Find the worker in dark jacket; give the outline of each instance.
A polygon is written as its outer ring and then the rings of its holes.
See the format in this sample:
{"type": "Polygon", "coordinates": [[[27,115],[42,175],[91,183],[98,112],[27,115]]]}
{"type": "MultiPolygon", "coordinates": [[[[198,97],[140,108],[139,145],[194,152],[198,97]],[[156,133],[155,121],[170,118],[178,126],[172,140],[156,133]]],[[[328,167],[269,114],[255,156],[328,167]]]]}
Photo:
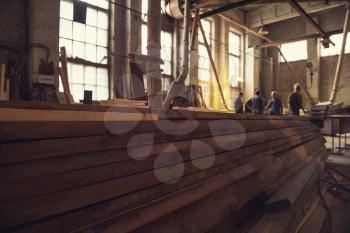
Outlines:
{"type": "Polygon", "coordinates": [[[243,94],[244,93],[240,92],[238,97],[235,99],[234,104],[235,112],[238,113],[243,113],[243,94]]]}
{"type": "Polygon", "coordinates": [[[292,115],[299,116],[300,114],[300,108],[306,115],[306,111],[304,109],[302,101],[302,97],[300,93],[301,91],[301,87],[299,83],[298,83],[294,85],[294,89],[293,92],[289,95],[288,100],[288,105],[289,113],[292,115]]]}
{"type": "Polygon", "coordinates": [[[268,105],[267,105],[266,109],[270,109],[271,110],[270,113],[272,115],[282,115],[283,113],[283,106],[282,102],[278,96],[277,92],[273,91],[271,94],[271,98],[272,97],[269,101],[268,105]]]}
{"type": "Polygon", "coordinates": [[[245,113],[252,113],[253,111],[253,105],[252,98],[250,98],[245,104],[245,113]]]}
{"type": "Polygon", "coordinates": [[[253,114],[258,115],[259,115],[263,114],[265,102],[264,98],[262,97],[259,90],[256,90],[255,95],[252,99],[253,105],[253,114]]]}

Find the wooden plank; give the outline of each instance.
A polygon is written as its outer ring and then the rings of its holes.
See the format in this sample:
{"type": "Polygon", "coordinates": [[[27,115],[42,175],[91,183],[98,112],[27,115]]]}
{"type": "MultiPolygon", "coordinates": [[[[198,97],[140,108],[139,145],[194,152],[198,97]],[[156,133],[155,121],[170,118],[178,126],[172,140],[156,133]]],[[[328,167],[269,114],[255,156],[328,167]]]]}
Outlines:
{"type": "MultiPolygon", "coordinates": [[[[55,103],[35,102],[17,101],[15,102],[0,102],[0,108],[28,109],[47,110],[73,111],[80,111],[103,112],[110,111],[115,112],[130,112],[130,107],[126,106],[111,106],[95,105],[73,104],[59,104],[55,103]]],[[[139,111],[137,112],[146,113],[151,113],[151,109],[147,108],[140,108],[136,107],[133,109],[139,111]]],[[[152,112],[156,113],[157,111],[156,110],[152,110],[152,112]]]]}
{"type": "Polygon", "coordinates": [[[297,203],[291,208],[286,209],[282,211],[274,212],[269,212],[265,214],[249,232],[250,233],[258,233],[262,232],[269,233],[285,233],[294,232],[298,224],[302,219],[303,211],[303,207],[311,204],[314,198],[317,194],[317,186],[318,174],[315,173],[314,178],[309,184],[307,188],[303,190],[302,198],[299,198],[297,203]]]}
{"type": "MultiPolygon", "coordinates": [[[[100,202],[96,199],[99,194],[99,196],[104,195],[107,200],[109,198],[105,195],[116,195],[116,192],[125,192],[127,188],[136,185],[139,189],[145,185],[152,186],[150,178],[153,179],[153,172],[146,173],[135,175],[133,181],[129,178],[124,178],[117,180],[94,185],[94,187],[89,187],[89,186],[66,192],[63,197],[60,193],[37,199],[34,203],[34,200],[29,200],[22,202],[10,205],[5,209],[3,205],[1,211],[3,215],[7,217],[1,225],[5,224],[11,224],[11,221],[23,221],[24,218],[28,219],[38,218],[38,214],[46,217],[49,212],[53,214],[64,210],[61,208],[67,208],[74,209],[78,203],[83,206],[87,204],[86,201],[90,198],[94,198],[94,202],[100,202]],[[123,190],[118,190],[113,187],[123,187],[123,190]],[[34,208],[40,206],[41,210],[34,208]],[[12,213],[17,213],[11,217],[12,213]],[[116,182],[120,182],[119,186],[116,182]],[[16,207],[16,211],[12,209],[16,207]],[[110,189],[108,192],[106,188],[110,189]],[[95,193],[93,196],[91,192],[95,193]],[[147,177],[146,174],[150,174],[147,177]],[[6,216],[4,211],[6,211],[6,216]],[[85,204],[81,203],[85,202],[85,204]]],[[[232,166],[232,163],[225,163],[224,166],[232,166]]],[[[168,185],[166,189],[167,191],[170,187],[168,185]]],[[[157,194],[160,193],[158,189],[157,194]]]]}
{"type": "MultiPolygon", "coordinates": [[[[0,145],[0,151],[3,156],[0,156],[0,164],[5,164],[59,156],[84,152],[110,150],[125,147],[129,140],[137,136],[147,129],[149,136],[153,139],[153,143],[160,143],[169,141],[181,141],[196,138],[203,138],[218,135],[239,134],[243,128],[246,133],[255,132],[258,126],[263,131],[278,129],[283,130],[283,134],[288,135],[294,135],[295,131],[302,129],[308,129],[313,130],[317,133],[316,129],[307,124],[299,124],[288,128],[287,124],[271,124],[260,122],[251,123],[248,121],[243,121],[237,122],[243,127],[230,127],[226,128],[228,124],[221,124],[216,126],[214,131],[209,130],[209,122],[200,121],[198,127],[188,135],[181,136],[186,128],[191,127],[192,123],[178,125],[175,121],[173,124],[161,123],[162,131],[155,125],[148,122],[141,122],[137,124],[130,134],[126,136],[110,135],[110,133],[103,124],[93,122],[88,124],[77,122],[77,124],[70,124],[66,125],[68,132],[77,133],[69,136],[75,136],[71,138],[60,138],[30,141],[18,142],[4,143],[0,145]],[[81,137],[81,134],[93,134],[98,135],[105,134],[102,136],[97,136],[81,137]],[[168,136],[163,136],[162,141],[160,136],[168,133],[168,136]],[[23,154],[24,149],[30,156],[23,154]],[[95,128],[100,129],[96,133],[95,128]],[[170,135],[180,135],[176,137],[170,135]]],[[[17,129],[21,132],[20,136],[23,138],[31,137],[35,132],[40,132],[35,136],[40,137],[48,136],[44,132],[50,132],[56,136],[62,136],[66,133],[64,125],[60,123],[48,124],[40,124],[39,122],[33,125],[29,123],[29,126],[38,126],[37,131],[25,130],[27,125],[23,123],[13,124],[8,128],[6,124],[3,132],[8,140],[11,136],[16,137],[15,133],[17,129]]],[[[124,129],[126,131],[135,124],[132,122],[113,122],[112,128],[124,129]]]]}
{"type": "Polygon", "coordinates": [[[60,56],[61,67],[58,67],[58,72],[61,78],[62,85],[64,90],[64,94],[66,98],[67,103],[69,104],[73,104],[74,102],[74,100],[71,94],[69,83],[68,69],[67,66],[67,56],[66,49],[65,47],[61,47],[60,50],[61,55],[60,56]]]}
{"type": "Polygon", "coordinates": [[[291,207],[295,202],[311,177],[311,176],[316,168],[316,162],[314,161],[305,167],[300,171],[293,177],[276,193],[265,203],[265,208],[272,211],[280,210],[284,208],[291,207]]]}
{"type": "MultiPolygon", "coordinates": [[[[64,121],[66,122],[50,121],[42,122],[38,121],[32,122],[26,121],[20,122],[8,121],[0,122],[0,130],[3,132],[0,136],[0,141],[26,140],[33,139],[43,139],[65,137],[88,136],[109,134],[109,128],[112,132],[117,131],[121,134],[129,133],[130,131],[135,132],[155,131],[154,129],[166,131],[174,130],[175,129],[180,130],[180,127],[190,127],[191,130],[195,124],[199,123],[199,128],[201,124],[211,124],[215,129],[221,125],[226,125],[232,128],[232,125],[241,126],[248,131],[255,127],[262,130],[269,128],[286,126],[284,127],[306,124],[309,122],[301,121],[291,121],[277,120],[267,122],[263,120],[257,120],[253,121],[249,120],[241,120],[237,121],[232,119],[225,121],[212,121],[208,120],[204,121],[190,120],[184,122],[180,120],[162,120],[154,122],[152,121],[132,121],[125,120],[109,122],[107,121],[86,121],[82,122],[78,121],[64,121]],[[141,128],[148,124],[151,128],[141,128]]],[[[130,113],[134,114],[135,112],[128,110],[130,112],[122,112],[125,113],[130,113]]],[[[91,116],[87,112],[82,114],[86,115],[91,116]]],[[[141,116],[142,112],[138,115],[141,116]]],[[[98,114],[102,114],[99,111],[98,114]]]]}
{"type": "MultiPolygon", "coordinates": [[[[68,171],[57,173],[48,174],[31,178],[31,176],[19,174],[22,177],[26,176],[25,180],[13,183],[12,181],[6,184],[7,192],[1,193],[0,194],[1,203],[12,202],[35,197],[42,195],[84,186],[118,178],[138,173],[138,172],[151,171],[154,165],[154,161],[158,157],[154,155],[143,161],[137,161],[131,160],[127,161],[102,165],[103,166],[90,167],[68,171]]],[[[252,155],[260,156],[259,151],[261,144],[259,146],[249,147],[237,151],[227,152],[220,151],[220,152],[215,151],[215,160],[212,166],[217,166],[223,163],[233,162],[235,160],[240,159],[244,154],[244,160],[239,160],[243,163],[248,162],[252,155]]],[[[189,162],[194,161],[191,157],[190,142],[189,147],[183,150],[177,150],[181,155],[184,162],[189,162]]],[[[212,154],[208,154],[197,158],[197,160],[211,160],[212,154]]],[[[263,144],[266,148],[271,148],[271,154],[275,148],[274,148],[269,145],[275,143],[274,141],[263,144]]],[[[284,140],[280,143],[287,142],[292,143],[292,140],[284,140]]],[[[187,169],[186,173],[189,173],[193,167],[187,169]]],[[[33,171],[37,171],[37,167],[32,167],[33,171]]],[[[17,167],[14,167],[14,171],[18,171],[17,167]]],[[[70,163],[68,160],[63,163],[70,163]]],[[[52,163],[56,165],[60,163],[52,163]]]]}
{"type": "Polygon", "coordinates": [[[257,171],[259,168],[250,163],[216,177],[214,177],[205,182],[198,183],[192,187],[186,189],[181,192],[152,202],[148,205],[144,206],[122,216],[118,219],[112,219],[97,225],[101,232],[115,232],[117,229],[119,233],[128,232],[136,229],[141,226],[151,222],[197,200],[233,182],[257,171]]]}
{"type": "MultiPolygon", "coordinates": [[[[110,227],[113,229],[117,229],[119,228],[115,228],[118,226],[114,225],[114,221],[112,220],[110,221],[112,226],[110,227]]],[[[261,180],[261,182],[266,182],[263,180],[261,180]]],[[[240,187],[242,186],[238,186],[236,187],[240,187]]],[[[100,230],[100,225],[99,228],[100,230]]],[[[101,225],[103,225],[102,223],[101,225]]],[[[107,232],[109,232],[108,230],[107,232]]],[[[259,164],[259,163],[258,162],[258,164],[259,164]]],[[[250,181],[250,183],[251,183],[251,182],[250,181]]],[[[238,189],[237,188],[237,190],[238,190],[238,189]]],[[[247,195],[246,194],[246,196],[247,196],[247,195]]],[[[107,219],[107,221],[108,221],[108,220],[107,219]]],[[[197,224],[198,224],[198,223],[197,222],[197,224]]],[[[92,229],[91,228],[91,230],[92,230],[92,229]]]]}
{"type": "MultiPolygon", "coordinates": [[[[287,130],[272,130],[261,133],[254,132],[244,134],[245,140],[235,148],[230,148],[236,137],[238,138],[242,137],[241,134],[235,135],[212,136],[206,135],[198,139],[194,137],[183,137],[178,140],[173,136],[159,135],[155,134],[153,140],[149,142],[145,142],[143,147],[140,142],[139,148],[128,148],[121,150],[115,151],[109,151],[114,148],[108,145],[108,143],[115,146],[116,149],[122,149],[126,146],[131,137],[116,138],[119,139],[110,141],[101,139],[102,143],[101,148],[106,146],[107,154],[112,154],[114,162],[130,161],[134,161],[133,157],[129,154],[143,158],[135,154],[139,153],[144,154],[143,150],[152,150],[147,157],[151,157],[160,153],[169,146],[168,142],[172,142],[178,152],[183,152],[190,149],[192,144],[192,140],[196,139],[196,141],[204,143],[211,147],[215,153],[219,153],[255,145],[261,145],[262,143],[298,135],[298,133],[303,133],[313,135],[317,135],[313,129],[303,128],[298,129],[296,128],[289,131],[287,130]],[[220,140],[220,145],[216,144],[220,140]]],[[[0,171],[0,184],[5,182],[9,183],[23,179],[30,179],[42,175],[54,174],[55,173],[67,171],[68,170],[63,170],[66,166],[70,169],[75,170],[83,167],[73,167],[77,161],[80,165],[85,160],[84,155],[78,156],[74,155],[71,159],[66,156],[61,159],[57,158],[49,160],[44,160],[21,163],[17,163],[11,166],[3,167],[0,171]]],[[[100,149],[92,150],[91,156],[95,156],[103,165],[103,157],[100,149]]],[[[84,146],[84,144],[80,143],[76,145],[63,144],[62,146],[77,147],[84,146]]],[[[60,144],[54,143],[53,142],[51,149],[60,144]]],[[[94,144],[94,141],[89,141],[85,144],[94,144]]]]}
{"type": "Polygon", "coordinates": [[[67,111],[45,110],[33,110],[25,109],[27,110],[18,109],[4,108],[0,108],[0,121],[9,122],[16,121],[27,121],[31,122],[36,121],[43,122],[48,121],[50,122],[55,121],[62,122],[69,121],[67,122],[77,121],[81,122],[82,121],[123,121],[127,120],[131,121],[152,120],[157,120],[158,116],[155,114],[146,114],[135,112],[124,113],[110,112],[95,112],[67,111]]]}

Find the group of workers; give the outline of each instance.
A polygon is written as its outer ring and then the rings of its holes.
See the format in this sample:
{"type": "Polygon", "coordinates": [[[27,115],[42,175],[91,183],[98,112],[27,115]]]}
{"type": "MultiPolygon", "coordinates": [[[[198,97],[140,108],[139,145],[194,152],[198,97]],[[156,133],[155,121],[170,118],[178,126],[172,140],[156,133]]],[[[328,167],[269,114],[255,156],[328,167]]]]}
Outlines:
{"type": "MultiPolygon", "coordinates": [[[[270,110],[270,115],[283,115],[283,104],[277,92],[273,91],[271,94],[271,98],[266,105],[265,98],[261,94],[260,90],[256,90],[255,95],[251,98],[244,104],[243,99],[243,93],[240,93],[238,97],[234,100],[234,108],[236,113],[252,113],[256,115],[264,114],[264,110],[270,110]]],[[[301,93],[301,87],[299,83],[294,85],[293,92],[289,94],[288,101],[288,109],[290,115],[296,115],[296,116],[300,115],[300,110],[306,113],[303,106],[301,93]]]]}

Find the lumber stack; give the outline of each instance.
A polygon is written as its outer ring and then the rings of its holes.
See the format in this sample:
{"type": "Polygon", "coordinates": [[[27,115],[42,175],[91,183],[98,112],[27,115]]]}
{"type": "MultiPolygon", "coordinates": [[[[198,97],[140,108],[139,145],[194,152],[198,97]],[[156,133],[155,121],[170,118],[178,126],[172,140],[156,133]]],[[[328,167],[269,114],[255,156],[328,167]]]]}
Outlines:
{"type": "MultiPolygon", "coordinates": [[[[0,193],[0,232],[22,233],[119,232],[229,232],[245,229],[254,232],[254,225],[249,222],[258,205],[266,205],[269,210],[282,208],[286,211],[308,203],[299,195],[310,196],[315,192],[311,184],[321,175],[320,165],[326,155],[323,138],[318,129],[303,117],[287,117],[238,115],[220,112],[206,112],[183,110],[176,110],[164,112],[141,108],[73,105],[15,104],[2,103],[0,107],[0,182],[3,189],[0,193]],[[298,191],[286,197],[283,192],[292,186],[298,186],[298,191]],[[294,184],[288,186],[288,180],[294,184]]],[[[297,221],[292,213],[296,226],[301,220],[297,221]]]]}

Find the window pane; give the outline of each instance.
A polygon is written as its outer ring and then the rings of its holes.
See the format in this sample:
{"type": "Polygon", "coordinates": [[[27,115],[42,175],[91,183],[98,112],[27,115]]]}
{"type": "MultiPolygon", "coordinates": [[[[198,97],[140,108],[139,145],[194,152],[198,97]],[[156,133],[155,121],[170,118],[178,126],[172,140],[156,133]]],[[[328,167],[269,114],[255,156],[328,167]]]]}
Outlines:
{"type": "MultiPolygon", "coordinates": [[[[343,34],[335,34],[337,35],[333,35],[329,38],[335,43],[335,46],[334,46],[330,44],[330,47],[328,48],[324,48],[322,45],[321,48],[321,56],[328,56],[339,55],[341,50],[341,47],[343,39],[343,34]]],[[[350,33],[348,33],[347,36],[347,41],[345,49],[345,53],[350,53],[350,33]]]]}
{"type": "MultiPolygon", "coordinates": [[[[307,54],[307,41],[305,40],[303,41],[294,42],[283,44],[281,46],[281,50],[285,57],[286,57],[287,61],[291,61],[306,60],[308,55],[307,54]]],[[[281,61],[284,61],[282,58],[281,61]]]]}
{"type": "Polygon", "coordinates": [[[202,81],[210,81],[210,70],[204,69],[198,69],[198,79],[202,81]]]}
{"type": "Polygon", "coordinates": [[[98,86],[97,87],[97,100],[107,100],[109,98],[109,94],[108,87],[98,86]]]}
{"type": "Polygon", "coordinates": [[[85,25],[80,23],[74,22],[73,23],[73,39],[78,41],[85,42],[85,25]]]}
{"type": "Polygon", "coordinates": [[[142,15],[143,13],[142,17],[143,21],[147,22],[147,18],[148,6],[148,0],[142,0],[142,15]]]}
{"type": "Polygon", "coordinates": [[[202,44],[201,43],[198,47],[198,52],[199,56],[205,57],[209,58],[209,55],[206,47],[202,44]]]}
{"type": "Polygon", "coordinates": [[[108,59],[107,54],[107,48],[101,47],[97,47],[97,61],[95,62],[103,64],[107,64],[108,59]]]}
{"type": "Polygon", "coordinates": [[[240,45],[241,47],[240,39],[241,41],[240,35],[236,34],[237,33],[230,32],[229,35],[229,53],[239,56],[240,54],[240,45]]]}
{"type": "Polygon", "coordinates": [[[85,59],[85,44],[81,42],[73,41],[73,55],[74,59],[76,57],[83,59],[85,59]]]}
{"type": "Polygon", "coordinates": [[[72,64],[72,76],[70,78],[70,82],[76,84],[84,84],[84,66],[79,64],[72,64]]]}
{"type": "Polygon", "coordinates": [[[107,9],[109,8],[109,2],[106,0],[98,0],[98,6],[102,8],[107,9]]]}
{"type": "Polygon", "coordinates": [[[171,65],[171,61],[165,60],[163,65],[161,65],[162,70],[163,68],[163,73],[167,75],[171,75],[172,74],[171,70],[172,72],[171,65]]]}
{"type": "Polygon", "coordinates": [[[146,55],[148,54],[147,49],[148,31],[147,26],[146,24],[142,24],[142,36],[141,34],[142,40],[142,54],[146,55]]]}
{"type": "Polygon", "coordinates": [[[97,45],[105,47],[107,47],[108,43],[108,31],[100,29],[98,29],[98,32],[97,45]]]}
{"type": "Polygon", "coordinates": [[[211,65],[210,62],[210,60],[209,59],[205,57],[199,56],[198,59],[198,68],[201,69],[209,69],[211,65]]]}
{"type": "Polygon", "coordinates": [[[162,47],[161,51],[161,55],[162,61],[163,59],[165,63],[162,67],[164,74],[171,75],[172,73],[172,68],[171,64],[172,58],[172,35],[170,32],[166,32],[162,31],[161,36],[161,45],[162,47]]]}
{"type": "Polygon", "coordinates": [[[86,24],[92,26],[97,27],[97,10],[93,9],[88,7],[87,10],[86,20],[86,24]]]}
{"type": "Polygon", "coordinates": [[[66,53],[67,57],[71,57],[72,55],[72,51],[73,49],[72,44],[72,40],[71,40],[60,38],[59,41],[59,47],[65,47],[66,49],[66,53]]]}
{"type": "Polygon", "coordinates": [[[85,60],[96,63],[97,51],[97,50],[96,46],[88,44],[86,44],[85,56],[85,60]]]}
{"type": "Polygon", "coordinates": [[[67,63],[67,68],[68,76],[68,80],[72,80],[72,64],[71,63],[67,63]]]}
{"type": "Polygon", "coordinates": [[[72,39],[73,33],[72,34],[73,30],[72,21],[67,20],[63,19],[60,19],[60,37],[66,38],[68,39],[72,39]]]}
{"type": "Polygon", "coordinates": [[[98,68],[97,71],[97,85],[100,86],[108,87],[109,86],[108,83],[108,70],[104,68],[98,68]]]}
{"type": "Polygon", "coordinates": [[[240,73],[240,62],[239,58],[234,56],[230,55],[229,60],[229,70],[231,86],[232,86],[236,87],[238,84],[238,80],[240,73]]]}
{"type": "Polygon", "coordinates": [[[97,69],[94,67],[90,66],[86,66],[85,69],[85,84],[88,85],[96,85],[97,83],[96,78],[97,78],[96,74],[97,76],[97,69]]]}
{"type": "Polygon", "coordinates": [[[84,85],[82,84],[71,84],[70,86],[72,96],[73,95],[75,102],[79,102],[84,99],[84,85]]]}
{"type": "Polygon", "coordinates": [[[73,20],[73,3],[69,1],[62,0],[60,6],[60,17],[63,18],[70,20],[73,20]]]}
{"type": "Polygon", "coordinates": [[[206,69],[210,69],[211,64],[210,63],[209,57],[206,47],[203,45],[199,45],[198,49],[199,53],[198,62],[198,67],[201,68],[206,69]]]}
{"type": "Polygon", "coordinates": [[[97,29],[93,27],[89,26],[86,26],[86,42],[91,44],[96,45],[97,37],[97,29]]]}
{"type": "MultiPolygon", "coordinates": [[[[211,21],[207,20],[201,20],[202,26],[206,36],[206,39],[209,45],[211,45],[211,21]]],[[[200,30],[198,32],[198,39],[200,43],[204,43],[204,39],[200,30]]]]}
{"type": "Polygon", "coordinates": [[[100,11],[98,11],[98,28],[99,28],[103,29],[108,30],[108,14],[104,12],[100,11]]]}

